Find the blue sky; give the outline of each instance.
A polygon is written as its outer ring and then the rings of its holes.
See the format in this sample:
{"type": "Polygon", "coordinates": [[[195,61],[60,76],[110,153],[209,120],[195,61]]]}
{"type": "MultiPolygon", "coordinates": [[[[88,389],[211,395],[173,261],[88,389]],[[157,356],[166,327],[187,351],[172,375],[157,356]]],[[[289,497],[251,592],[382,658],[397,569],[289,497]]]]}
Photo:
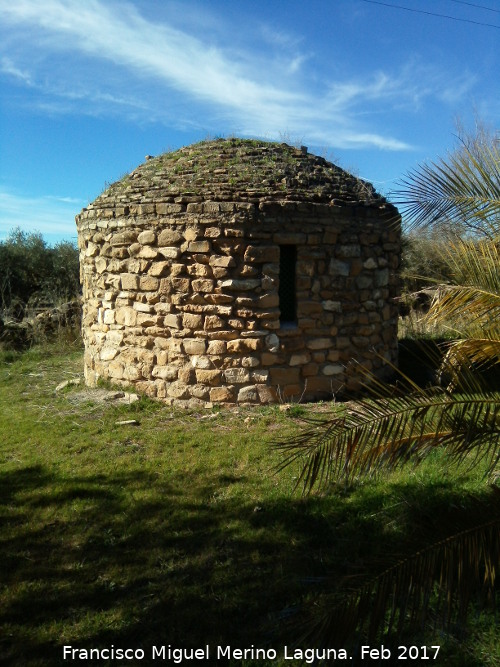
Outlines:
{"type": "Polygon", "coordinates": [[[49,243],[77,238],[73,217],[109,184],[144,161],[145,154],[156,154],[211,137],[236,135],[299,143],[373,182],[379,191],[388,194],[400,178],[422,161],[435,159],[453,146],[457,119],[470,128],[477,117],[494,129],[499,127],[500,111],[499,81],[500,0],[388,0],[384,3],[364,0],[197,0],[0,0],[0,241],[15,227],[42,233],[49,243]]]}

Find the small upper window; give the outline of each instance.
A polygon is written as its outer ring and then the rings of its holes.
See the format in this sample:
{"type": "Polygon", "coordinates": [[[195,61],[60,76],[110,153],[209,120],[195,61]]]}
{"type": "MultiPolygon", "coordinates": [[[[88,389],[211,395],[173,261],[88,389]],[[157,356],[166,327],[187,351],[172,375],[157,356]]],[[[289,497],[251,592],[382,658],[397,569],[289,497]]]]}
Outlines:
{"type": "Polygon", "coordinates": [[[280,245],[279,291],[280,324],[297,324],[296,286],[296,272],[297,250],[296,245],[280,245]]]}

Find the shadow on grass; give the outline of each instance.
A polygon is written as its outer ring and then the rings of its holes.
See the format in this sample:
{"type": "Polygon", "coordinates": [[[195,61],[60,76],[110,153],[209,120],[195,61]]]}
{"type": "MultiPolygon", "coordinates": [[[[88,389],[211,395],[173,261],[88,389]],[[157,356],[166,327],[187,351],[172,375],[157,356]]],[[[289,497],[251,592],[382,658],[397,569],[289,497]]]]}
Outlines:
{"type": "Polygon", "coordinates": [[[223,495],[226,489],[245,480],[237,476],[213,475],[213,481],[199,486],[191,479],[185,479],[189,492],[181,485],[147,472],[108,476],[60,476],[39,465],[0,474],[1,524],[1,564],[0,652],[5,664],[31,666],[63,664],[62,645],[81,648],[128,647],[144,649],[146,656],[139,664],[151,664],[151,646],[195,647],[226,645],[234,647],[273,646],[278,650],[295,637],[281,636],[282,622],[302,598],[318,593],[324,576],[351,574],[362,570],[368,559],[376,559],[418,543],[417,522],[426,517],[436,525],[447,508],[464,501],[456,484],[397,486],[385,493],[365,491],[337,497],[301,499],[281,498],[265,501],[261,506],[223,495]],[[391,521],[391,508],[399,502],[409,509],[398,513],[397,525],[391,521]]]}

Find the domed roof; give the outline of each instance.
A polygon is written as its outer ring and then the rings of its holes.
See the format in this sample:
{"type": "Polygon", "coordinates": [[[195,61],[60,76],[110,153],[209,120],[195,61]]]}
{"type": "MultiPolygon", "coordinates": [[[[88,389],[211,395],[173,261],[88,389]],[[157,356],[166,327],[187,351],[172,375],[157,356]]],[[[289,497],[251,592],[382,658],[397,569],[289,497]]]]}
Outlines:
{"type": "Polygon", "coordinates": [[[131,203],[138,204],[153,202],[173,201],[180,197],[199,198],[205,201],[300,201],[345,206],[362,204],[378,208],[387,205],[386,200],[374,190],[371,184],[355,177],[323,158],[308,153],[306,148],[297,148],[281,143],[232,138],[205,141],[148,159],[125,177],[113,184],[91,204],[88,208],[107,208],[131,203]]]}

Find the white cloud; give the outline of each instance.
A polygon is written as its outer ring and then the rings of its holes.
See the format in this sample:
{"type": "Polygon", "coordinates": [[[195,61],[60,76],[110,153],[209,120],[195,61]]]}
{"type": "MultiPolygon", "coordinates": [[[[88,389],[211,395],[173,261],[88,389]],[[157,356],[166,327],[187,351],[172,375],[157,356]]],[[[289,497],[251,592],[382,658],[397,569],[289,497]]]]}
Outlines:
{"type": "Polygon", "coordinates": [[[18,227],[27,232],[39,232],[50,242],[63,239],[68,240],[76,239],[75,215],[81,210],[85,202],[76,198],[50,195],[35,197],[28,197],[5,190],[0,189],[0,240],[5,239],[12,230],[18,227]]]}
{"type": "Polygon", "coordinates": [[[0,0],[0,15],[9,34],[30,27],[30,40],[19,39],[14,54],[4,58],[4,71],[35,87],[49,97],[39,100],[39,107],[64,113],[75,112],[97,114],[120,112],[137,119],[183,124],[195,123],[202,116],[205,129],[215,118],[224,120],[224,129],[231,133],[244,127],[246,133],[258,136],[276,136],[285,130],[302,135],[310,142],[328,143],[339,148],[374,147],[393,151],[409,149],[408,143],[368,127],[366,115],[361,123],[359,111],[369,104],[375,118],[377,105],[398,105],[415,102],[416,90],[409,71],[393,76],[379,71],[361,81],[322,82],[322,90],[314,90],[301,78],[305,63],[311,57],[297,51],[298,37],[261,27],[262,35],[289,50],[284,54],[273,54],[264,68],[262,55],[232,45],[230,35],[224,48],[164,22],[154,23],[143,16],[131,2],[63,0],[0,0]],[[31,48],[37,52],[37,58],[32,58],[31,48]]]}

